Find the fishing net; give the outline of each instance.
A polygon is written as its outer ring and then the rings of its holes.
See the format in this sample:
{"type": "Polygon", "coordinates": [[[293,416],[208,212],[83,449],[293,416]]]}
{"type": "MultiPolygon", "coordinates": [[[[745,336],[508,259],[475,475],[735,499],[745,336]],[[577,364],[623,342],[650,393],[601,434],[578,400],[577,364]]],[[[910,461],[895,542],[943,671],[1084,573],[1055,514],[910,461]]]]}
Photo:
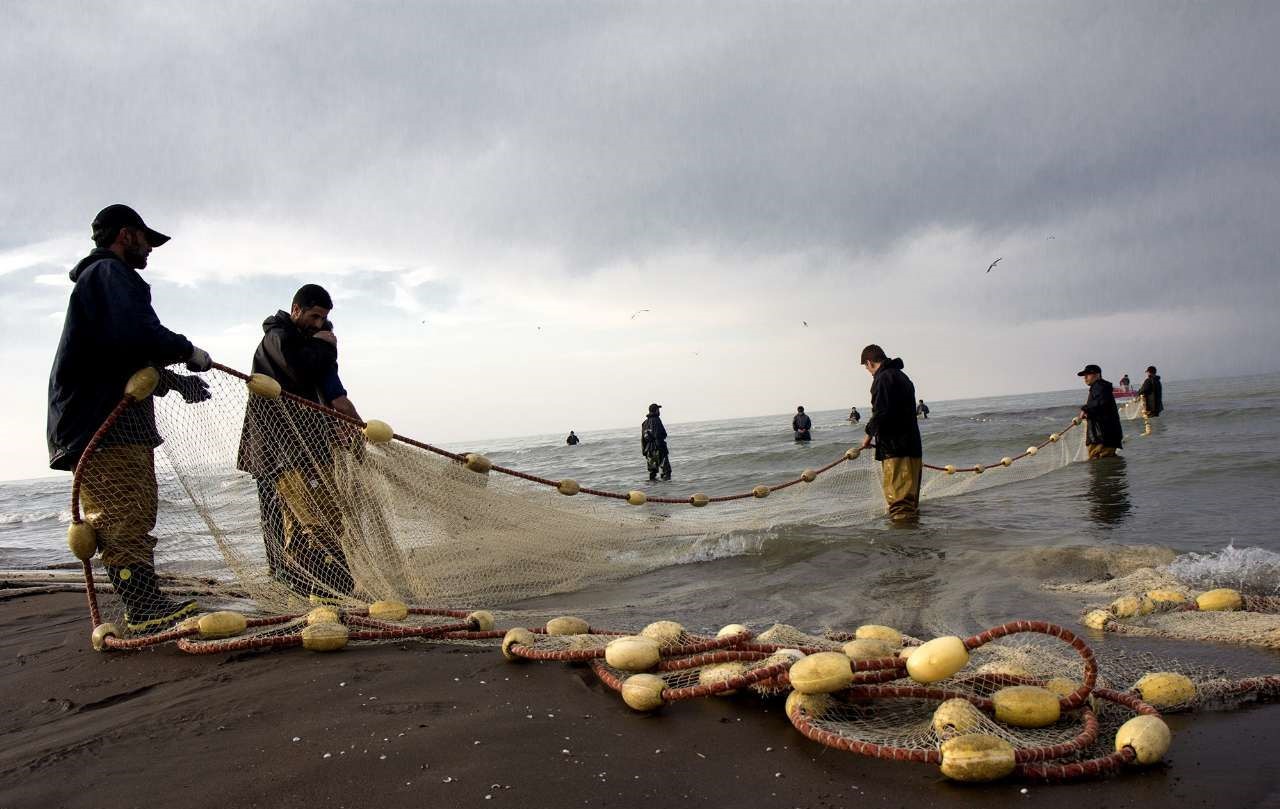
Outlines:
{"type": "MultiPolygon", "coordinates": [[[[880,465],[855,449],[788,480],[763,480],[750,491],[661,497],[591,488],[588,481],[552,480],[495,465],[482,455],[446,451],[396,434],[382,422],[365,424],[281,392],[274,381],[219,366],[198,380],[185,374],[145,369],[130,384],[134,386],[84,454],[73,489],[73,540],[89,557],[96,550],[120,599],[103,601],[106,617],[129,634],[150,631],[182,611],[183,603],[163,594],[155,571],[201,583],[205,591],[246,602],[263,614],[296,614],[315,601],[357,607],[383,598],[428,605],[498,605],[623,578],[683,561],[703,543],[725,537],[750,536],[785,524],[851,525],[885,513],[880,465]],[[154,430],[144,413],[154,410],[154,430]]],[[[928,501],[1043,475],[1084,457],[1082,432],[1073,421],[1049,436],[1029,434],[1026,451],[981,463],[925,464],[920,496],[928,501]]]]}

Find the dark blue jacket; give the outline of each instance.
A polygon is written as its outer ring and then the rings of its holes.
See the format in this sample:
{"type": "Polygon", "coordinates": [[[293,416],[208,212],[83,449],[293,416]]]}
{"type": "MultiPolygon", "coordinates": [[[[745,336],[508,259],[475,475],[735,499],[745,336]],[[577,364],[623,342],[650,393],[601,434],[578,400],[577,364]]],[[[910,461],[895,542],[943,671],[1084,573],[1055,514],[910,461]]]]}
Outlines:
{"type": "Polygon", "coordinates": [[[1100,445],[1113,448],[1123,448],[1123,432],[1117,405],[1114,398],[1113,387],[1109,381],[1099,378],[1090,386],[1088,399],[1082,408],[1088,418],[1087,431],[1087,444],[1100,445]]]}
{"type": "MultiPolygon", "coordinates": [[[[100,247],[81,260],[69,274],[75,285],[70,296],[63,329],[51,371],[48,394],[47,441],[52,469],[72,470],[95,432],[123,397],[125,384],[133,373],[146,366],[162,367],[189,358],[194,348],[188,339],[163,327],[152,307],[150,287],[134,269],[128,267],[111,251],[100,247]]],[[[152,398],[128,407],[105,443],[138,443],[156,447],[162,442],[155,428],[152,398]]],[[[162,396],[166,389],[160,386],[155,393],[162,396]]]]}
{"type": "Polygon", "coordinates": [[[916,418],[915,405],[916,401],[914,385],[903,371],[904,365],[902,359],[889,359],[884,362],[875,373],[871,388],[872,414],[865,427],[865,433],[875,439],[875,457],[877,461],[897,457],[917,458],[922,457],[922,442],[916,418]]]}

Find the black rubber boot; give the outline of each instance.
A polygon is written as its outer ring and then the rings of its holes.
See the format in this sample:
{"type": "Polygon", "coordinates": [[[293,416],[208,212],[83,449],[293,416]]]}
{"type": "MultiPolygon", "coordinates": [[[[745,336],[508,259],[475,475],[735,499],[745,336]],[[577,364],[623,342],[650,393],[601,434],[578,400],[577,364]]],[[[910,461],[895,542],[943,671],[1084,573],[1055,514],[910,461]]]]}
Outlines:
{"type": "Polygon", "coordinates": [[[161,592],[154,569],[151,565],[136,564],[127,566],[106,568],[108,576],[116,593],[124,603],[127,629],[132,632],[145,633],[168,628],[182,619],[199,611],[195,599],[176,601],[166,596],[161,592]]]}

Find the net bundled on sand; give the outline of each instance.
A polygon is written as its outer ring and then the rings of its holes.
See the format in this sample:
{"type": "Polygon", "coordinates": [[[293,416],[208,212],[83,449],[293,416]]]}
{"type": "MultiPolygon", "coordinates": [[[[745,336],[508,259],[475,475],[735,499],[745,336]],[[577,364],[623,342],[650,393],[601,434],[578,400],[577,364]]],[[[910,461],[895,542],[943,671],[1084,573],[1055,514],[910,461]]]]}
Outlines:
{"type": "MultiPolygon", "coordinates": [[[[879,466],[856,449],[789,480],[765,481],[745,492],[667,497],[597,490],[572,479],[551,480],[494,465],[484,456],[451,452],[394,434],[384,422],[359,422],[282,392],[276,382],[218,366],[205,376],[209,396],[190,404],[172,391],[182,389],[182,376],[145,368],[82,458],[73,489],[71,546],[83,560],[133,542],[143,558],[154,545],[155,567],[166,576],[198,582],[207,602],[234,602],[263,616],[300,615],[318,601],[355,611],[380,598],[418,605],[495,605],[619,579],[681,561],[702,541],[798,521],[843,524],[884,513],[879,466]],[[156,433],[137,415],[154,407],[156,433]]],[[[921,497],[939,498],[1044,474],[1083,457],[1082,435],[1074,422],[1016,455],[970,466],[926,464],[921,497]]],[[[119,638],[153,632],[117,599],[105,599],[101,610],[119,638]]],[[[170,606],[157,581],[131,595],[162,606],[133,612],[162,615],[170,606]]]]}

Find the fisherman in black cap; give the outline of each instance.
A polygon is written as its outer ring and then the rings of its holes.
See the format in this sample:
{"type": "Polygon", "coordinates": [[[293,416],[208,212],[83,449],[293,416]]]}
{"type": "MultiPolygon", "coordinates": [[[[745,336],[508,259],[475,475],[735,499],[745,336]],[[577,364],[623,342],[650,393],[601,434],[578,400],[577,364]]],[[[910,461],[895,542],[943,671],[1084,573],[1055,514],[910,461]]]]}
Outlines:
{"type": "Polygon", "coordinates": [[[1139,394],[1143,401],[1143,411],[1149,417],[1157,417],[1163,412],[1162,389],[1161,379],[1155,366],[1148,366],[1146,370],[1147,377],[1143,382],[1139,390],[1139,394]]]}
{"type": "Polygon", "coordinates": [[[859,361],[874,378],[871,388],[872,414],[867,422],[861,448],[868,448],[875,439],[875,459],[882,462],[882,486],[890,518],[896,522],[909,522],[917,518],[922,471],[922,441],[915,413],[915,387],[903,370],[904,364],[901,359],[889,359],[881,346],[873,344],[864,347],[859,361]]]}
{"type": "Polygon", "coordinates": [[[572,429],[566,439],[566,445],[572,446],[576,445],[581,442],[579,438],[572,429]]]}
{"type": "MultiPolygon", "coordinates": [[[[122,399],[126,384],[134,373],[150,365],[160,371],[155,397],[176,391],[190,404],[210,399],[207,385],[201,378],[171,372],[164,367],[182,361],[191,372],[205,372],[212,366],[208,353],[162,325],[152,307],[150,287],[137,272],[147,267],[149,253],[170,239],[147,226],[134,209],[117,203],[101,210],[92,222],[92,238],[97,247],[71,270],[72,290],[49,381],[47,435],[51,469],[74,471],[90,441],[122,399]]],[[[85,521],[95,529],[98,552],[114,591],[123,603],[127,628],[134,633],[163,629],[198,609],[194,600],[174,601],[161,592],[153,566],[158,498],[153,452],[162,441],[156,427],[151,396],[127,405],[80,471],[80,500],[85,521]]]]}
{"type": "Polygon", "coordinates": [[[670,480],[672,473],[666,440],[667,433],[660,417],[661,404],[651,403],[648,408],[648,414],[641,426],[642,453],[646,459],[650,481],[656,480],[660,471],[663,480],[670,480]]]}
{"type": "Polygon", "coordinates": [[[1114,457],[1117,450],[1122,448],[1123,433],[1118,409],[1114,396],[1112,384],[1101,377],[1102,371],[1098,365],[1089,364],[1076,374],[1089,386],[1089,395],[1079,414],[1080,418],[1088,420],[1086,443],[1089,459],[1114,457]]]}

